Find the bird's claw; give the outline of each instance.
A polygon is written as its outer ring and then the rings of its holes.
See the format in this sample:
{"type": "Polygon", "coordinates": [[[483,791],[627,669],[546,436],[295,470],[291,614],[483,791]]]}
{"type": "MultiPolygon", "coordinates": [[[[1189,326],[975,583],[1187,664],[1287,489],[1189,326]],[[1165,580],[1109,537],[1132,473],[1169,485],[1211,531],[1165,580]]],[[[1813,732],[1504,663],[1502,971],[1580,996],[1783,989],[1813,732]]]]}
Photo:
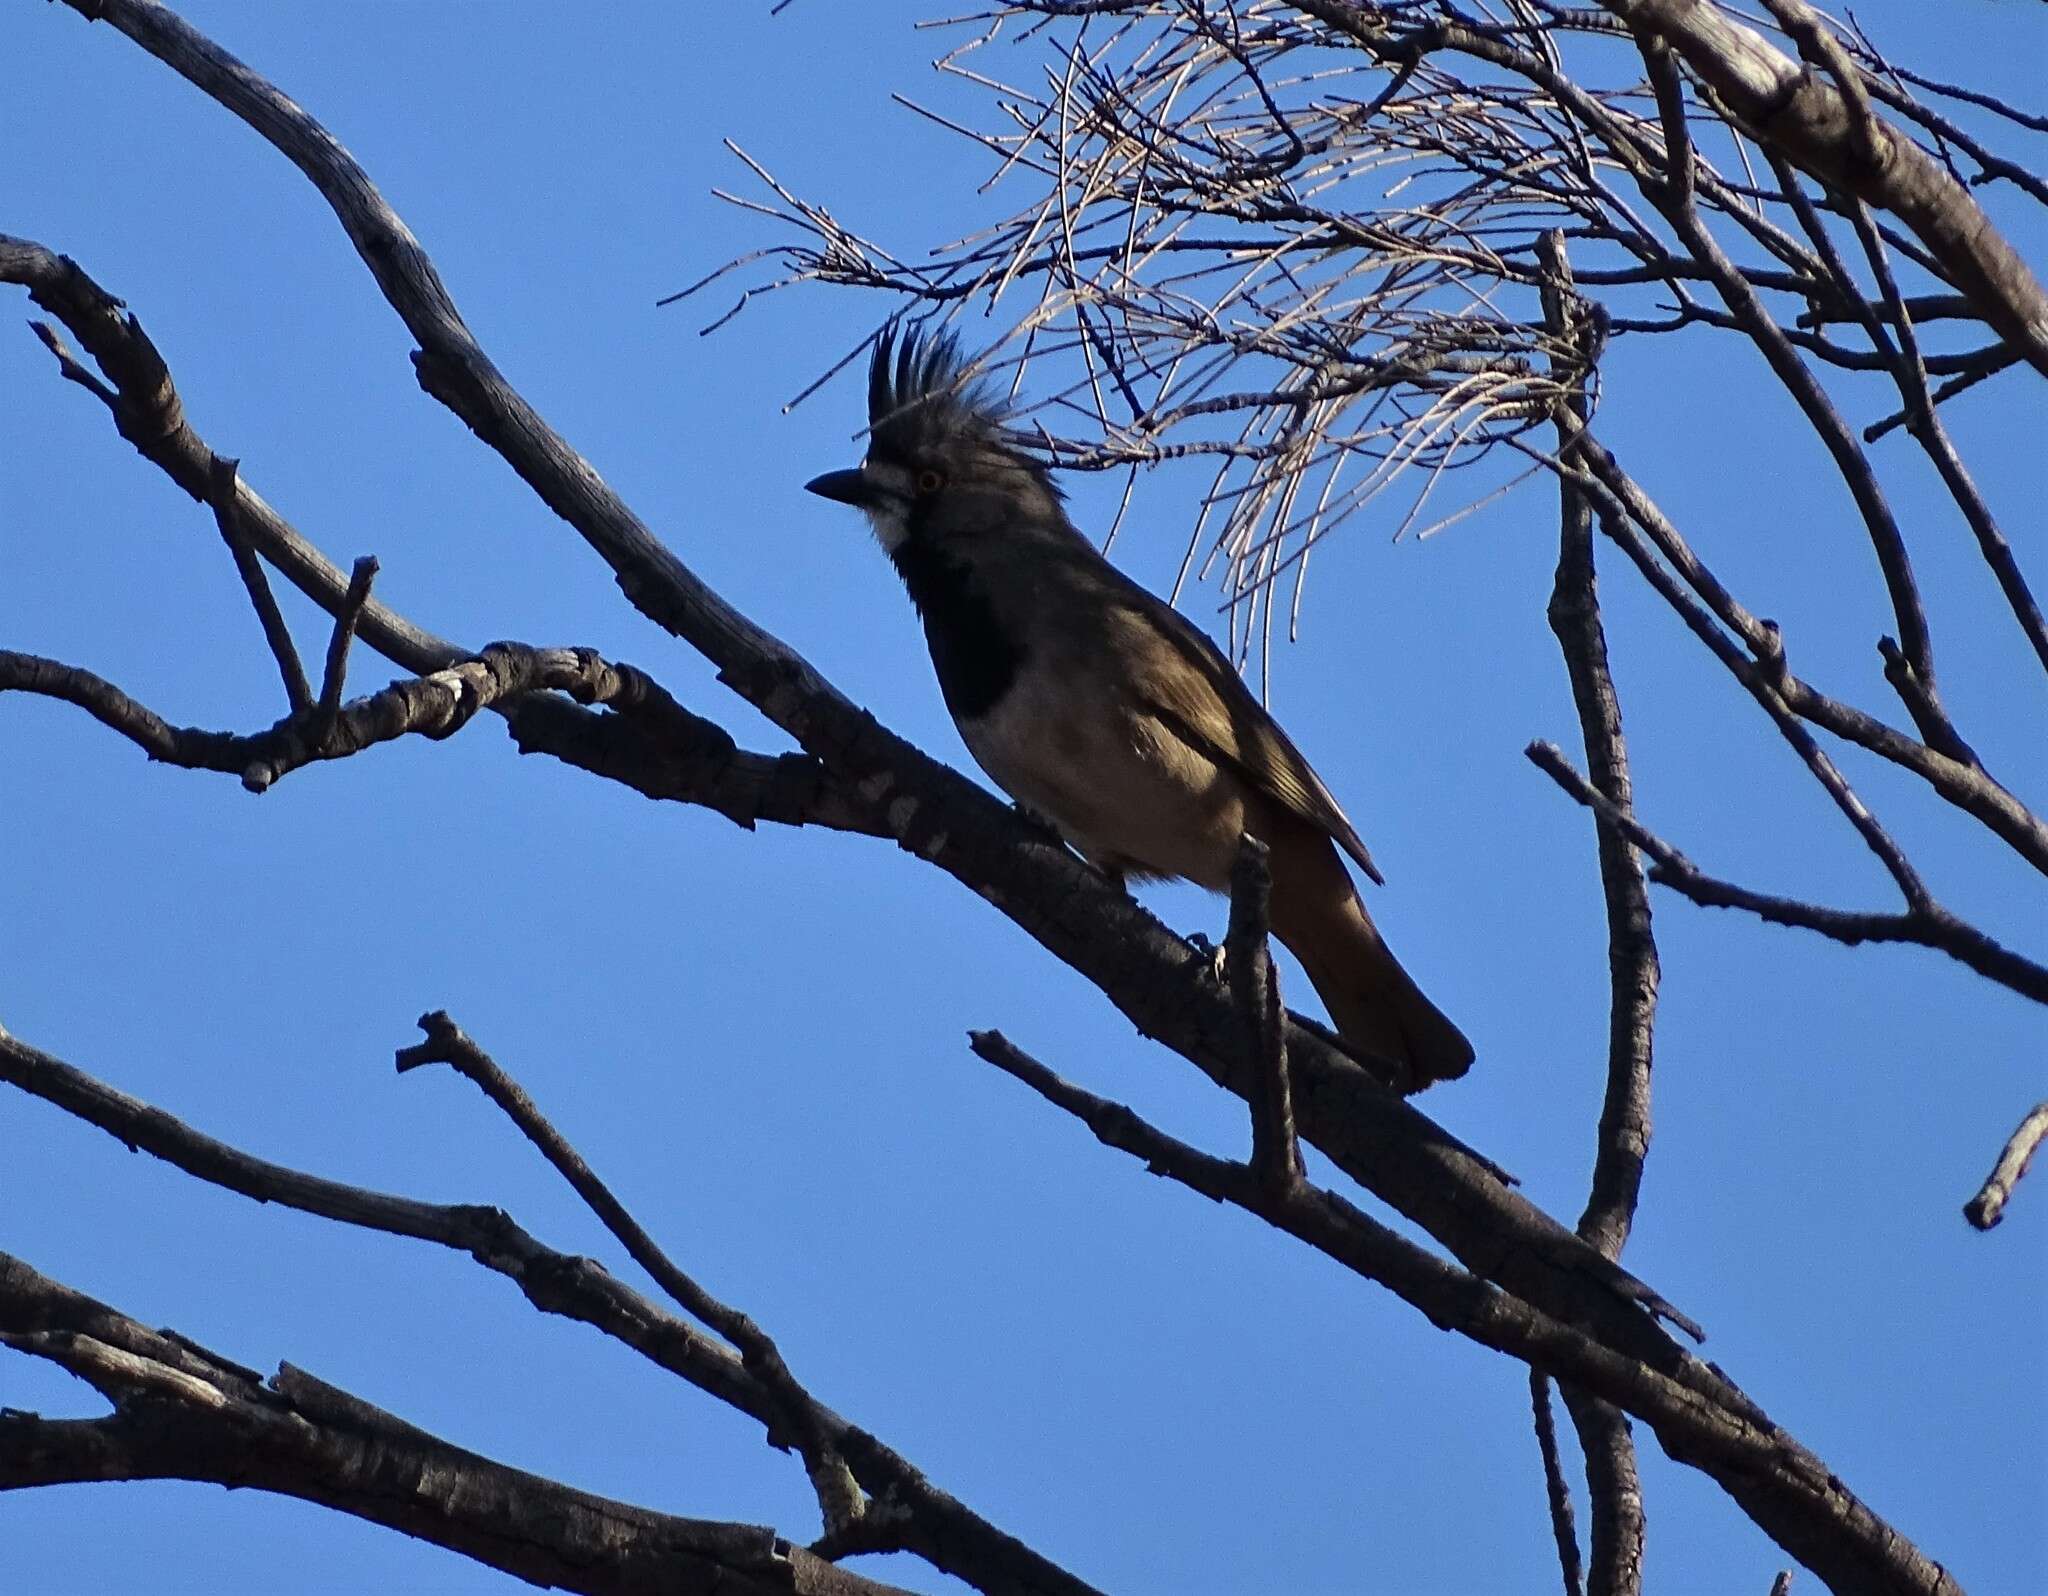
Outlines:
{"type": "Polygon", "coordinates": [[[1199,954],[1203,956],[1209,965],[1211,975],[1220,984],[1227,983],[1228,953],[1226,945],[1212,943],[1207,936],[1199,932],[1192,932],[1186,938],[1199,954]]]}

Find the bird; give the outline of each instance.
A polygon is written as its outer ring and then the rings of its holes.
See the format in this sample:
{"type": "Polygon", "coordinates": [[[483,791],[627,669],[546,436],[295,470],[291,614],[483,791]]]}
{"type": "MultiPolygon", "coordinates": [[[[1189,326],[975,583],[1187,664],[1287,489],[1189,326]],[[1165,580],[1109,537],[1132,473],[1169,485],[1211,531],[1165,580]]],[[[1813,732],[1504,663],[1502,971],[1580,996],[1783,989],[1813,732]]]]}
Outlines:
{"type": "Polygon", "coordinates": [[[1179,612],[1119,570],[1068,518],[1062,492],[1044,465],[1017,447],[1006,406],[970,377],[952,337],[878,335],[868,370],[868,447],[862,464],[811,479],[807,491],[863,511],[921,620],[942,696],[969,752],[998,787],[1114,881],[1183,878],[1223,892],[1246,833],[1268,848],[1271,930],[1301,963],[1344,1043],[1381,1064],[1405,1092],[1464,1075],[1475,1057],[1469,1040],[1423,993],[1386,946],[1339,853],[1377,884],[1383,880],[1358,834],[1323,781],[1210,638],[1179,612]]]}

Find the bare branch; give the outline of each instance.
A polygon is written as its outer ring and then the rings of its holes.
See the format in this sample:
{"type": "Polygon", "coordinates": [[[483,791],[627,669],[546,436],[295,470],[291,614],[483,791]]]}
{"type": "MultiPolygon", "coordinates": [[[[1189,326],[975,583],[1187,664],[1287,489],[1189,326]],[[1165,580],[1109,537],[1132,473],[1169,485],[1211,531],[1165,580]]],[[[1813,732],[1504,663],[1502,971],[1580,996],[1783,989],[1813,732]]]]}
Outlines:
{"type": "Polygon", "coordinates": [[[708,1596],[908,1596],[900,1590],[841,1570],[761,1527],[676,1517],[582,1492],[462,1450],[286,1363],[267,1384],[228,1364],[44,1277],[16,1258],[0,1253],[0,1343],[57,1364],[92,1384],[116,1407],[112,1417],[90,1421],[49,1421],[15,1410],[0,1412],[0,1489],[84,1481],[179,1479],[269,1490],[327,1506],[448,1548],[537,1585],[610,1596],[653,1589],[708,1596]]]}
{"type": "Polygon", "coordinates": [[[1792,63],[1759,34],[1732,19],[1720,6],[1692,0],[1603,0],[1606,9],[1644,32],[1663,38],[1742,120],[1808,173],[1897,215],[1920,238],[1953,281],[2038,370],[2048,373],[2048,293],[1968,192],[1938,162],[1888,125],[1848,103],[1837,85],[1792,63]]]}
{"type": "MultiPolygon", "coordinates": [[[[83,383],[105,403],[121,435],[196,502],[218,509],[216,484],[233,483],[233,527],[259,554],[330,613],[338,614],[350,581],[242,480],[238,469],[224,475],[224,462],[191,427],[167,365],[137,318],[72,260],[32,241],[0,234],[0,281],[25,285],[32,300],[62,321],[82,343],[110,381],[83,383]]],[[[364,640],[395,663],[422,675],[468,655],[470,651],[421,629],[373,599],[366,602],[357,627],[364,640]]],[[[79,366],[49,327],[32,323],[68,378],[79,382],[79,366]]]]}
{"type": "Polygon", "coordinates": [[[211,461],[207,498],[256,614],[285,686],[289,713],[294,716],[305,715],[312,707],[312,695],[301,660],[261,566],[240,524],[238,462],[217,456],[211,461]]]}
{"type": "Polygon", "coordinates": [[[1529,1379],[1534,1425],[1542,1465],[1553,1536],[1557,1548],[1565,1596],[1583,1596],[1584,1580],[1570,1495],[1560,1459],[1550,1396],[1550,1380],[1540,1369],[1529,1368],[1529,1379]]]}
{"type": "MultiPolygon", "coordinates": [[[[1607,1069],[1592,1184],[1577,1232],[1609,1258],[1620,1258],[1633,1222],[1650,1138],[1653,1042],[1660,969],[1647,890],[1634,848],[1611,828],[1596,825],[1596,849],[1606,914],[1610,996],[1607,1069]]],[[[1596,583],[1591,507],[1570,481],[1560,480],[1560,551],[1547,616],[1564,656],[1588,764],[1598,791],[1621,812],[1631,812],[1632,784],[1620,705],[1610,669],[1596,583]]],[[[1640,1591],[1645,1525],[1633,1440],[1626,1419],[1607,1404],[1569,1387],[1562,1393],[1585,1455],[1590,1499],[1589,1596],[1633,1596],[1640,1591]]],[[[1588,335],[1595,324],[1590,307],[1576,297],[1562,235],[1553,232],[1539,255],[1551,280],[1545,291],[1546,320],[1558,351],[1558,382],[1570,395],[1557,419],[1560,453],[1568,460],[1590,417],[1589,374],[1597,351],[1588,335]]]]}
{"type": "Polygon", "coordinates": [[[1225,947],[1231,991],[1243,1020],[1247,1054],[1254,1062],[1257,1083],[1252,1098],[1252,1167],[1262,1180],[1277,1191],[1302,1178],[1303,1166],[1296,1138],[1285,1042],[1285,1015],[1268,943],[1271,881],[1267,847],[1248,833],[1242,835],[1231,879],[1231,910],[1225,947]]]}
{"type": "Polygon", "coordinates": [[[2026,1173],[2042,1141],[2048,1138],[2048,1100],[2033,1108],[2022,1120],[2004,1146],[1992,1171],[1978,1192],[1964,1207],[1965,1218],[1979,1230],[1988,1230],[1999,1223],[2013,1190],[2026,1173]]]}
{"type": "MultiPolygon", "coordinates": [[[[530,693],[556,689],[585,704],[605,704],[626,715],[642,716],[658,734],[673,728],[689,732],[695,720],[655,682],[632,665],[613,666],[589,650],[543,649],[502,642],[426,676],[398,681],[379,692],[332,711],[310,706],[251,736],[175,727],[92,672],[35,656],[0,650],[0,691],[16,690],[70,701],[143,748],[154,759],[179,766],[238,774],[247,790],[261,793],[289,772],[315,762],[349,757],[367,748],[413,733],[438,740],[453,735],[484,709],[530,693]]],[[[338,691],[338,678],[331,673],[328,685],[338,691]]]]}
{"type": "MultiPolygon", "coordinates": [[[[1779,1501],[1781,1513],[1794,1495],[1831,1521],[1866,1517],[1869,1510],[1836,1492],[1839,1482],[1746,1399],[1734,1410],[1702,1399],[1700,1390],[1613,1353],[1520,1300],[1435,1257],[1362,1213],[1339,1195],[1305,1181],[1275,1192],[1249,1166],[1211,1157],[1157,1129],[1128,1107],[1097,1096],[1057,1075],[996,1032],[969,1033],[972,1050],[1087,1126],[1100,1142],[1140,1159],[1149,1170],[1209,1198],[1244,1208],[1351,1270],[1392,1290],[1439,1325],[1578,1386],[1644,1419],[1672,1456],[1707,1469],[1755,1514],[1766,1497],[1779,1501]]],[[[1871,1546],[1858,1563],[1867,1588],[1960,1595],[1943,1570],[1921,1559],[1898,1560],[1896,1544],[1886,1550],[1871,1546]]],[[[1784,1523],[1775,1511],[1763,1510],[1762,1519],[1784,1523]]]]}
{"type": "MultiPolygon", "coordinates": [[[[497,1207],[432,1204],[332,1181],[258,1158],[205,1135],[160,1109],[138,1101],[0,1031],[0,1079],[210,1184],[253,1198],[359,1227],[436,1243],[510,1279],[536,1309],[589,1324],[774,1433],[783,1417],[777,1395],[748,1370],[742,1358],[591,1261],[546,1248],[497,1207]]],[[[866,1544],[844,1550],[907,1550],[985,1591],[1018,1591],[1040,1596],[1094,1596],[1090,1587],[971,1511],[878,1438],[819,1405],[815,1412],[827,1438],[872,1498],[890,1509],[863,1515],[866,1544]]]]}
{"type": "MultiPolygon", "coordinates": [[[[1881,292],[1883,314],[1857,293],[1817,214],[1786,162],[1773,154],[1771,161],[1786,195],[1893,376],[1904,405],[1897,417],[1927,454],[1975,537],[2022,629],[2044,666],[2048,668],[2048,626],[2010,547],[1942,423],[1938,411],[1940,398],[1958,390],[1952,385],[1940,395],[1929,393],[1928,365],[1915,330],[1915,318],[1887,258],[1885,243],[1860,200],[1835,202],[1849,216],[1881,292]]],[[[1916,717],[1940,727],[1943,751],[1972,764],[1977,760],[1924,691],[1909,660],[1886,672],[1901,696],[1915,706],[1916,717]]],[[[1882,436],[1890,427],[1882,422],[1864,431],[1865,443],[1882,436]]]]}
{"type": "MultiPolygon", "coordinates": [[[[596,716],[559,697],[519,695],[495,703],[523,752],[544,752],[657,798],[701,804],[748,828],[762,820],[886,835],[877,807],[828,775],[819,761],[800,754],[764,755],[740,751],[724,729],[679,709],[650,723],[624,715],[596,716]]],[[[0,236],[0,280],[26,283],[35,299],[64,318],[121,386],[111,389],[84,371],[50,327],[33,323],[67,375],[104,400],[124,437],[197,499],[215,478],[218,458],[189,424],[169,373],[139,322],[70,260],[28,241],[0,236]]],[[[235,473],[236,526],[261,554],[338,621],[350,610],[354,576],[344,574],[235,473]]],[[[185,736],[89,672],[17,655],[12,685],[68,698],[161,758],[185,736]]],[[[349,628],[396,664],[424,675],[473,660],[471,652],[428,631],[366,594],[349,628]]],[[[242,771],[244,764],[210,765],[201,757],[199,767],[242,771]]]]}
{"type": "MultiPolygon", "coordinates": [[[[653,796],[705,803],[746,826],[760,818],[825,824],[887,836],[994,902],[1058,957],[1095,980],[1125,1014],[1249,1102],[1251,1091],[1236,1010],[1220,992],[1188,985],[1193,951],[1135,903],[979,789],[887,732],[805,669],[792,675],[778,646],[725,676],[799,731],[812,753],[771,759],[737,752],[723,730],[693,718],[677,752],[634,733],[627,716],[601,718],[545,695],[520,701],[511,723],[522,748],[543,750],[653,796]]],[[[1678,1349],[1635,1316],[1641,1306],[1697,1336],[1695,1322],[1514,1193],[1499,1169],[1381,1089],[1325,1036],[1290,1015],[1289,1058],[1297,1115],[1304,1133],[1350,1173],[1474,1264],[1578,1322],[1600,1323],[1607,1339],[1660,1362],[1678,1349]]],[[[213,454],[186,423],[162,362],[136,322],[71,262],[23,240],[0,240],[0,280],[27,281],[37,302],[55,306],[107,369],[122,375],[122,406],[154,416],[149,426],[122,430],[176,481],[202,480],[213,454]]],[[[332,613],[345,602],[347,578],[243,483],[244,520],[264,553],[332,613]]],[[[467,655],[371,598],[358,630],[388,656],[430,670],[467,655]]],[[[598,479],[580,462],[561,492],[572,496],[598,479]]]]}
{"type": "MultiPolygon", "coordinates": [[[[1608,930],[1610,989],[1608,1072],[1592,1191],[1578,1232],[1610,1257],[1619,1257],[1633,1219],[1650,1135],[1650,1081],[1660,969],[1647,890],[1633,847],[1606,827],[1595,831],[1608,930]]],[[[1609,665],[1595,576],[1591,511],[1582,495],[1566,482],[1560,488],[1560,552],[1547,614],[1565,660],[1593,784],[1619,811],[1631,812],[1632,784],[1619,700],[1609,665]]],[[[1552,322],[1561,349],[1572,349],[1573,326],[1584,318],[1571,296],[1571,280],[1560,237],[1550,260],[1558,279],[1552,322]]],[[[1589,407],[1581,391],[1560,427],[1560,447],[1568,459],[1589,407]]]]}
{"type": "Polygon", "coordinates": [[[2048,874],[2048,826],[1977,763],[1963,761],[1904,734],[1863,711],[1819,691],[1791,671],[1776,626],[1752,615],[1722,587],[1652,500],[1605,447],[1589,435],[1574,442],[1574,456],[1586,469],[1577,481],[1599,509],[1601,529],[1626,552],[1666,602],[1756,700],[1910,900],[1916,895],[1917,873],[1854,796],[1833,763],[1795,719],[1805,720],[1913,772],[1943,799],[1970,814],[2038,870],[2048,874]],[[1705,610],[1682,592],[1673,570],[1704,604],[1705,610]]]}
{"type": "Polygon", "coordinates": [[[335,617],[326,658],[318,709],[322,723],[331,726],[338,714],[345,683],[348,654],[380,566],[375,556],[363,556],[354,563],[347,592],[335,617]]]}
{"type": "MultiPolygon", "coordinates": [[[[1678,202],[1667,188],[1647,186],[1644,191],[1656,200],[1692,255],[1707,271],[1727,307],[1762,354],[1830,454],[1862,516],[1885,579],[1916,691],[1906,699],[1930,747],[1969,763],[1938,700],[1930,629],[1911,560],[1887,497],[1859,443],[1816,378],[1798,356],[1752,286],[1721,247],[1692,204],[1678,202]]],[[[1674,72],[1668,57],[1651,50],[1644,59],[1652,74],[1674,72]]],[[[2044,322],[2044,348],[2048,348],[2048,322],[2044,322]]]]}
{"type": "Polygon", "coordinates": [[[1561,1384],[1559,1391],[1573,1422],[1585,1460],[1589,1503],[1589,1543],[1588,1596],[1631,1596],[1642,1589],[1646,1522],[1634,1437],[1627,1413],[1575,1384],[1561,1384]]]}
{"type": "MultiPolygon", "coordinates": [[[[888,835],[996,902],[1054,953],[1090,975],[1125,1012],[1241,1095],[1258,1089],[1244,1054],[1240,1016],[1199,959],[1077,862],[860,714],[789,649],[748,623],[657,543],[584,462],[510,390],[463,325],[415,240],[326,132],[258,76],[141,0],[91,0],[103,15],[257,128],[296,161],[330,201],[383,289],[423,345],[416,364],[427,390],[444,399],[609,561],[633,602],[717,663],[723,679],[791,733],[834,778],[886,816],[888,835]]],[[[1304,394],[1243,445],[1268,464],[1272,524],[1302,537],[1303,463],[1333,457],[1295,419],[1328,414],[1313,384],[1346,376],[1351,339],[1383,307],[1399,315],[1421,259],[1419,240],[1443,273],[1432,284],[1479,303],[1497,282],[1530,280],[1509,268],[1483,223],[1455,192],[1431,196],[1401,227],[1351,220],[1307,192],[1335,171],[1289,173],[1225,214],[1255,227],[1287,226],[1283,248],[1262,255],[1240,303],[1273,334],[1230,333],[1207,368],[1134,354],[1132,329],[1149,307],[1130,300],[1096,318],[1095,357],[1113,356],[1126,386],[1156,405],[1207,397],[1202,388],[1239,352],[1289,366],[1288,382],[1259,385],[1304,394]],[[1305,281],[1295,269],[1313,251],[1382,252],[1387,276],[1368,305],[1345,303],[1342,273],[1305,281]],[[1264,299],[1269,284],[1295,283],[1275,321],[1264,299]]],[[[1551,1321],[1590,1338],[1602,1354],[1737,1410],[1733,1387],[1678,1348],[1631,1305],[1669,1305],[1513,1194],[1477,1157],[1297,1025],[1286,1037],[1294,1100],[1303,1131],[1345,1167],[1551,1321]]],[[[1488,307],[1423,328],[1450,333],[1448,341],[1418,345],[1423,376],[1388,400],[1413,405],[1374,419],[1384,391],[1362,386],[1354,432],[1396,464],[1420,463],[1431,482],[1462,457],[1468,439],[1517,437],[1553,413],[1549,381],[1500,364],[1542,351],[1524,325],[1488,307]]],[[[1915,1591],[1941,1588],[1938,1574],[1898,1535],[1830,1481],[1808,1489],[1753,1467],[1728,1473],[1727,1488],[1773,1534],[1844,1581],[1915,1591]]],[[[1654,266],[1666,252],[1646,243],[1647,229],[1617,222],[1576,129],[1560,129],[1544,93],[1518,91],[1497,103],[1543,131],[1523,201],[1602,219],[1602,238],[1654,266]]],[[[1164,193],[1169,232],[1200,209],[1178,185],[1198,158],[1243,161],[1227,128],[1131,149],[1125,170],[1164,193]]],[[[1080,60],[1061,93],[1071,95],[1056,118],[1025,112],[1025,123],[1120,136],[1125,102],[1080,60]]],[[[1411,148],[1447,160],[1465,125],[1426,62],[1380,114],[1435,93],[1435,119],[1411,148]]],[[[1607,152],[1629,164],[1655,158],[1631,113],[1569,99],[1569,115],[1596,129],[1607,152]]],[[[1748,230],[1795,275],[1809,268],[1796,242],[1761,224],[1748,230]]],[[[1102,159],[1073,167],[1079,193],[1117,206],[1127,197],[1084,173],[1102,159]]],[[[1245,547],[1250,580],[1269,582],[1278,542],[1245,547]]],[[[1063,248],[1094,243],[1086,214],[1061,218],[1063,248]]],[[[1314,491],[1336,506],[1372,489],[1329,483],[1314,491]]],[[[1137,262],[1127,248],[1104,265],[1108,290],[1137,262]]],[[[1699,174],[1697,191],[1719,203],[1726,187],[1699,174]]],[[[975,271],[1002,277],[1003,256],[982,258],[975,271]]],[[[1062,313],[1056,295],[1032,331],[1062,313]]],[[[1142,436],[1119,445],[1133,453],[1155,447],[1142,436]]],[[[1232,59],[1205,39],[1206,63],[1232,59]]],[[[1203,267],[1212,276],[1241,267],[1227,261],[1203,267]]],[[[1164,239],[1135,244],[1149,261],[1164,239]]]]}
{"type": "Polygon", "coordinates": [[[1938,949],[1992,981],[2039,1002],[2048,1003],[2048,968],[2006,948],[1932,901],[1892,914],[1840,910],[1751,890],[1704,874],[1682,852],[1650,832],[1595,791],[1552,743],[1534,742],[1526,750],[1528,757],[1566,792],[1656,861],[1648,877],[1704,906],[1744,909],[1771,923],[1808,929],[1851,946],[1867,942],[1897,942],[1938,949]]]}
{"type": "MultiPolygon", "coordinates": [[[[981,790],[878,726],[793,652],[709,592],[507,384],[469,336],[417,240],[327,131],[250,69],[158,7],[135,0],[102,0],[96,12],[248,122],[302,168],[334,208],[385,293],[427,347],[414,361],[427,388],[453,405],[613,565],[629,600],[719,664],[721,676],[887,817],[889,836],[997,904],[1050,951],[1095,981],[1122,1011],[1239,1095],[1249,1097],[1234,1007],[1219,990],[1189,983],[1190,947],[1065,850],[1056,848],[981,790]]],[[[1507,1188],[1494,1168],[1378,1085],[1329,1043],[1292,1021],[1287,1042],[1298,1118],[1306,1135],[1345,1169],[1485,1271],[1495,1271],[1578,1322],[1601,1323],[1603,1336],[1660,1364],[1682,1353],[1632,1311],[1641,1306],[1683,1328],[1697,1329],[1683,1313],[1507,1188]]]]}
{"type": "Polygon", "coordinates": [[[678,1268],[577,1152],[543,1116],[526,1092],[445,1013],[437,1010],[420,1018],[426,1041],[397,1051],[396,1060],[400,1073],[431,1063],[446,1063],[479,1087],[541,1152],[634,1259],[686,1311],[739,1350],[745,1369],[769,1391],[781,1413],[768,1438],[775,1445],[795,1444],[803,1459],[818,1499],[827,1537],[843,1536],[862,1518],[866,1504],[858,1485],[831,1442],[832,1417],[794,1377],[772,1338],[745,1314],[719,1301],[678,1268]]]}

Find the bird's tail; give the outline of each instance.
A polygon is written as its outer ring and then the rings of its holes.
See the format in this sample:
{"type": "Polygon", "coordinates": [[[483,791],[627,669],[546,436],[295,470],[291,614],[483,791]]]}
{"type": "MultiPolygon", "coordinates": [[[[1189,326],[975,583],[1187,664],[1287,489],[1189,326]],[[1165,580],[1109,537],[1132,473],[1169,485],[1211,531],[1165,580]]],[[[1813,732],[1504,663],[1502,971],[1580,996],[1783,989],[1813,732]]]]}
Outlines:
{"type": "Polygon", "coordinates": [[[1403,1068],[1410,1079],[1396,1082],[1405,1093],[1465,1075],[1474,1059],[1474,1049],[1458,1027],[1426,997],[1388,948],[1346,878],[1341,894],[1329,889],[1329,876],[1320,874],[1312,890],[1290,892],[1276,873],[1272,903],[1274,932],[1299,959],[1322,1000],[1340,1037],[1354,1047],[1403,1068]]]}

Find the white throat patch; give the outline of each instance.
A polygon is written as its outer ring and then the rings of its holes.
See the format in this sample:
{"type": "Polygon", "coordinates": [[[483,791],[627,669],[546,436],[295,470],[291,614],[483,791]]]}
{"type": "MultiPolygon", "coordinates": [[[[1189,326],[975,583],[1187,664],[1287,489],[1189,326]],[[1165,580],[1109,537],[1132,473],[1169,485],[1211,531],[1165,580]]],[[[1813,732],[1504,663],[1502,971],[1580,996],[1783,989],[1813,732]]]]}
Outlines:
{"type": "Polygon", "coordinates": [[[892,554],[909,538],[904,507],[900,501],[891,500],[880,507],[864,511],[875,535],[886,553],[892,554]]]}

